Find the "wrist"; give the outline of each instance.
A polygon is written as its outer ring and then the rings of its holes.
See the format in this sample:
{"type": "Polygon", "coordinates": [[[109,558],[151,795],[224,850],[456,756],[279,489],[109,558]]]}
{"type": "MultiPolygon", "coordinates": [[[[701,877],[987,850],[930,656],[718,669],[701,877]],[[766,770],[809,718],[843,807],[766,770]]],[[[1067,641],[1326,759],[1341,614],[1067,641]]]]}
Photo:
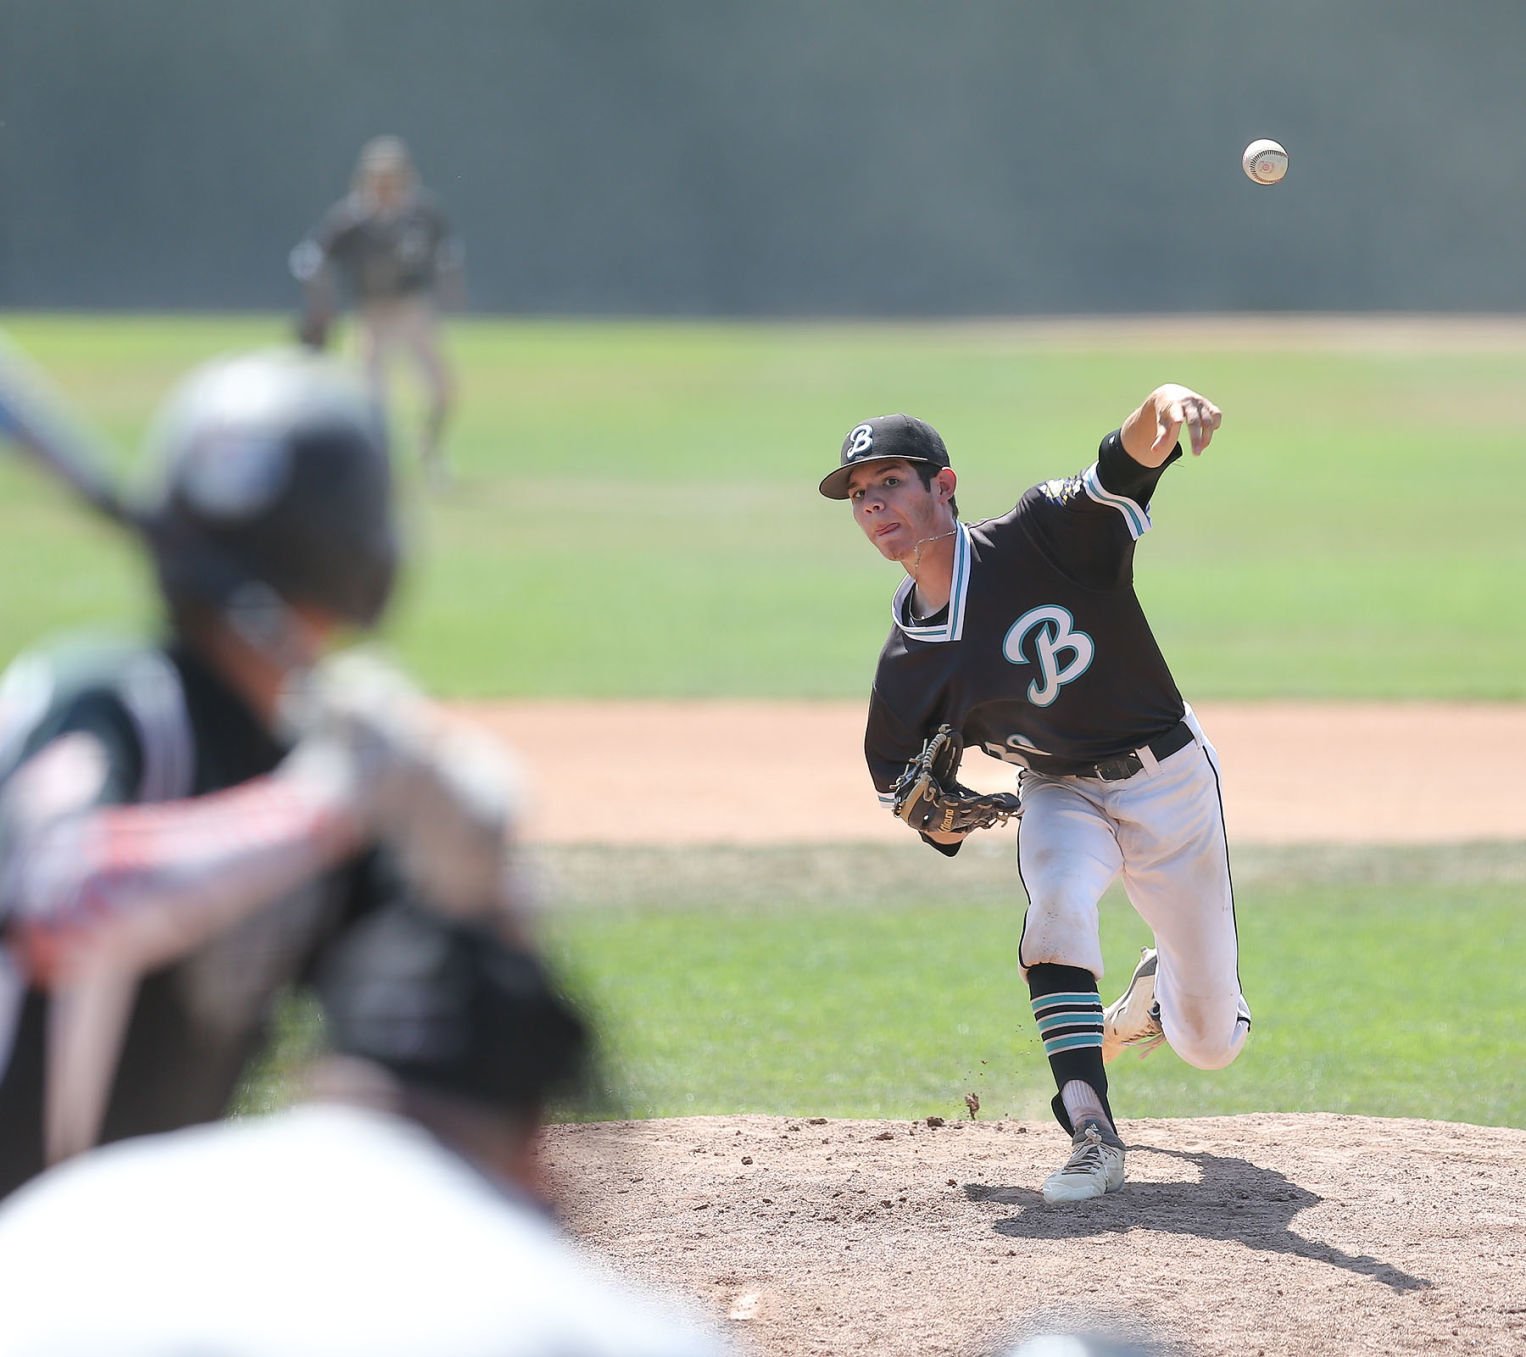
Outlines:
{"type": "Polygon", "coordinates": [[[361,781],[352,762],[340,749],[310,743],[298,746],[276,770],[271,777],[303,805],[307,813],[312,837],[336,858],[360,846],[371,833],[370,817],[365,813],[361,781]]]}

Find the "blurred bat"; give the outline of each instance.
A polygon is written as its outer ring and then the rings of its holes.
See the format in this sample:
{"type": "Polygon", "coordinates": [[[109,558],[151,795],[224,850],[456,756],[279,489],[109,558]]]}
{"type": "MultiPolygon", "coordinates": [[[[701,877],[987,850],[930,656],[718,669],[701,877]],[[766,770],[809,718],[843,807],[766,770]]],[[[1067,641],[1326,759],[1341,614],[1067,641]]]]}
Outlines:
{"type": "Polygon", "coordinates": [[[37,369],[8,341],[0,336],[0,434],[54,480],[71,489],[80,500],[107,519],[145,536],[148,526],[124,500],[109,469],[110,463],[101,443],[69,415],[63,399],[54,392],[37,369]]]}

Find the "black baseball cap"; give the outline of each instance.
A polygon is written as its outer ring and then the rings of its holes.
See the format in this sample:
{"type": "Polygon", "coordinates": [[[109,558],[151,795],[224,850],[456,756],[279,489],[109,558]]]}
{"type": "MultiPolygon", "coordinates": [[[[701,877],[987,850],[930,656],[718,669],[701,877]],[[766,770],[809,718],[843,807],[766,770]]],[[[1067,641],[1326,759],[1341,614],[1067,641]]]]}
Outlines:
{"type": "Polygon", "coordinates": [[[893,414],[874,418],[856,425],[848,434],[842,444],[839,467],[820,482],[819,492],[827,498],[841,500],[848,498],[847,482],[853,468],[861,464],[893,460],[927,464],[939,468],[950,467],[949,456],[941,436],[926,422],[905,414],[893,414]]]}
{"type": "Polygon", "coordinates": [[[401,1081],[491,1107],[533,1114],[551,1094],[578,1087],[585,1072],[592,1032],[539,957],[482,926],[452,919],[401,900],[378,909],[343,936],[319,974],[315,988],[326,1017],[330,1050],[380,1064],[401,1081]]]}

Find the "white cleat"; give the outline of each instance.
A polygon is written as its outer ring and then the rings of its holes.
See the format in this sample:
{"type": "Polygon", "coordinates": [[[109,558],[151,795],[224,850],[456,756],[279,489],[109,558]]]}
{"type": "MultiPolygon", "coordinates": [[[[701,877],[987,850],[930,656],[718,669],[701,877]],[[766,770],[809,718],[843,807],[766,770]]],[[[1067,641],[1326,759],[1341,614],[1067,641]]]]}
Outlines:
{"type": "Polygon", "coordinates": [[[1136,1049],[1142,1059],[1165,1040],[1156,995],[1157,951],[1150,948],[1143,948],[1129,985],[1120,998],[1106,1008],[1103,1015],[1102,1056],[1104,1063],[1112,1062],[1125,1048],[1136,1049]]]}
{"type": "Polygon", "coordinates": [[[1064,1165],[1045,1180],[1041,1191],[1045,1202],[1051,1204],[1070,1203],[1094,1199],[1121,1188],[1125,1179],[1125,1152],[1121,1139],[1102,1121],[1093,1119],[1083,1123],[1073,1137],[1071,1154],[1064,1165]]]}

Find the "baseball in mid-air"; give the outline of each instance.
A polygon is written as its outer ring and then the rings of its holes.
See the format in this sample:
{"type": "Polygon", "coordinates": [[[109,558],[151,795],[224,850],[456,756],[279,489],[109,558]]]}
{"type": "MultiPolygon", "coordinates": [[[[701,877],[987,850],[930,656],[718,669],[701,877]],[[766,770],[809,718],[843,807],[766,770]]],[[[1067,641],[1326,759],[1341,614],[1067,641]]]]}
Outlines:
{"type": "Polygon", "coordinates": [[[1260,139],[1252,142],[1246,147],[1242,157],[1244,172],[1255,183],[1266,185],[1274,184],[1280,181],[1286,173],[1288,165],[1288,155],[1282,145],[1271,139],[1260,139]]]}

